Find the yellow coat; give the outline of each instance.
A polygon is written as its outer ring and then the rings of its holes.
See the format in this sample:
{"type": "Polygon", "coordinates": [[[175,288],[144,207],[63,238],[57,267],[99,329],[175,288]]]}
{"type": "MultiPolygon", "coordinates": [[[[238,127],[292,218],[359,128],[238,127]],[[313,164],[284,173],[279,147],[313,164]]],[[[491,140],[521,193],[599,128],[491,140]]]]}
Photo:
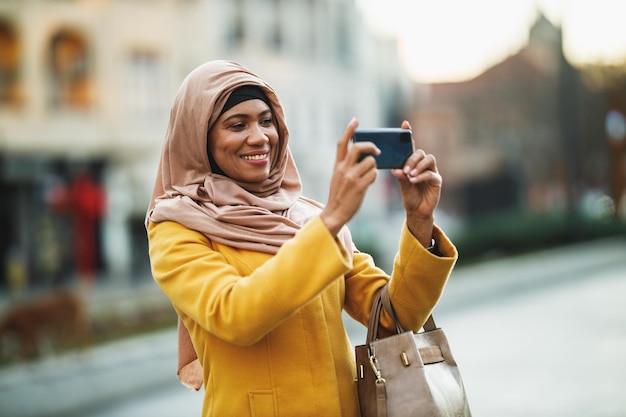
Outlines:
{"type": "MultiPolygon", "coordinates": [[[[297,416],[358,417],[353,350],[343,325],[342,309],[362,323],[366,324],[374,294],[390,277],[375,266],[370,255],[355,253],[352,261],[342,245],[331,236],[319,217],[314,217],[274,255],[237,249],[213,242],[201,234],[174,222],[151,223],[148,231],[153,276],[185,323],[203,368],[205,393],[202,416],[233,417],[297,416]]],[[[401,234],[399,251],[394,264],[390,292],[395,309],[404,328],[418,330],[437,302],[457,256],[456,249],[439,229],[435,227],[435,235],[442,257],[433,256],[411,235],[405,225],[401,234]]]]}

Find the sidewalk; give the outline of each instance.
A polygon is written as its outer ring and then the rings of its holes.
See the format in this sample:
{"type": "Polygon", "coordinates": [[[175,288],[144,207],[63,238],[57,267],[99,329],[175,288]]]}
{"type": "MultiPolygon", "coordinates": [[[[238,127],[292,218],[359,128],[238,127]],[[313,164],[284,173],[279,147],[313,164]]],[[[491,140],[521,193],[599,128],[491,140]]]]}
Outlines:
{"type": "MultiPolygon", "coordinates": [[[[0,369],[0,416],[15,417],[66,417],[83,409],[96,407],[147,390],[160,387],[176,379],[176,330],[173,325],[170,329],[91,346],[81,351],[46,357],[32,362],[10,364],[0,369]]],[[[171,322],[175,324],[175,314],[168,299],[152,281],[146,280],[143,284],[136,286],[100,285],[92,290],[86,301],[87,313],[94,324],[102,327],[102,322],[131,328],[140,320],[164,320],[163,315],[171,316],[171,322]]]]}
{"type": "MultiPolygon", "coordinates": [[[[513,285],[509,290],[493,291],[502,295],[488,300],[476,291],[469,292],[468,297],[477,296],[476,302],[468,302],[457,307],[446,303],[455,301],[454,297],[445,300],[437,321],[445,330],[462,373],[474,416],[487,417],[617,417],[626,415],[626,399],[622,393],[626,383],[626,362],[623,357],[626,344],[626,311],[624,304],[626,289],[626,247],[623,243],[619,252],[610,249],[610,255],[604,251],[596,264],[582,261],[587,252],[572,251],[572,255],[554,259],[562,265],[561,271],[555,268],[548,271],[554,273],[527,285],[513,285]]],[[[510,269],[500,269],[500,279],[509,281],[510,269]]],[[[511,263],[519,268],[532,269],[529,265],[511,263]]]]}
{"type": "Polygon", "coordinates": [[[147,335],[104,344],[79,353],[71,353],[56,357],[52,357],[30,364],[11,366],[0,371],[0,415],[14,417],[67,417],[85,409],[92,409],[142,392],[160,387],[175,379],[176,367],[176,330],[172,329],[147,335]]]}
{"type": "MultiPolygon", "coordinates": [[[[502,258],[459,268],[455,270],[440,302],[436,310],[443,313],[455,312],[475,306],[495,298],[522,295],[526,293],[551,286],[563,285],[576,280],[583,280],[597,271],[620,265],[626,266],[626,236],[597,240],[510,257],[502,258]]],[[[626,268],[624,276],[626,280],[626,268]]]]}

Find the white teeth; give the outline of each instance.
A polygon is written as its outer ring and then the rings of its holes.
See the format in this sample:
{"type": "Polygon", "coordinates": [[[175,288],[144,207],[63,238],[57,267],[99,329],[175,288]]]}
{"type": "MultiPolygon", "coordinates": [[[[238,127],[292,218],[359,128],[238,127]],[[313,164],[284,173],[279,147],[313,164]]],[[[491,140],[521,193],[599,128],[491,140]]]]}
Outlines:
{"type": "Polygon", "coordinates": [[[265,159],[267,156],[267,154],[259,154],[261,155],[243,156],[242,157],[243,159],[248,160],[258,160],[265,159]]]}

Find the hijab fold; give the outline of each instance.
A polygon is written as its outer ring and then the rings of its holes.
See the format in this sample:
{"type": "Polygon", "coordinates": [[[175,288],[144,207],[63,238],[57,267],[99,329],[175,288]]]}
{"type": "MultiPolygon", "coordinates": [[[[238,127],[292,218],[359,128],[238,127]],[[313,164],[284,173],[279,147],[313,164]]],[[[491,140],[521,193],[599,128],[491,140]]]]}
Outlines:
{"type": "MultiPolygon", "coordinates": [[[[303,226],[306,221],[320,212],[321,204],[301,196],[302,187],[299,175],[288,146],[289,135],[282,107],[274,90],[254,73],[237,63],[229,61],[212,61],[198,67],[186,77],[178,91],[171,112],[155,183],[145,222],[146,229],[150,222],[174,221],[203,234],[213,241],[238,248],[273,254],[303,226]],[[232,91],[244,85],[258,86],[265,94],[272,111],[279,137],[278,148],[267,179],[258,183],[246,183],[237,181],[212,171],[207,152],[207,133],[216,122],[232,91]]],[[[178,373],[182,383],[198,391],[202,384],[202,370],[187,330],[179,318],[179,354],[178,373]]],[[[340,237],[349,253],[354,250],[348,230],[344,228],[340,237]]]]}

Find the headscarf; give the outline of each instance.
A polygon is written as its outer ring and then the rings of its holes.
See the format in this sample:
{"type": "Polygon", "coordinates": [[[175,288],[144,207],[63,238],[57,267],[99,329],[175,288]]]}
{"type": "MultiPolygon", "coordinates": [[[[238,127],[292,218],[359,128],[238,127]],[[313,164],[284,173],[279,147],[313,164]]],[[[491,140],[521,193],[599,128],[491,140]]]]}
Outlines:
{"type": "Polygon", "coordinates": [[[220,117],[226,112],[235,106],[242,102],[249,100],[258,99],[263,101],[269,106],[271,106],[269,100],[263,91],[258,86],[250,85],[244,85],[237,88],[231,92],[219,115],[220,117]]]}
{"type": "MultiPolygon", "coordinates": [[[[146,217],[146,228],[150,222],[174,221],[203,234],[213,241],[238,248],[273,254],[302,227],[307,220],[320,212],[321,205],[302,196],[300,178],[288,146],[289,135],[283,110],[275,92],[268,84],[246,68],[235,62],[219,60],[206,63],[193,70],[184,80],[174,100],[154,188],[146,217]],[[215,124],[231,93],[243,85],[258,86],[268,99],[278,131],[279,147],[266,180],[256,183],[241,182],[211,171],[207,150],[207,132],[215,124]]],[[[199,389],[202,383],[201,369],[187,331],[179,320],[179,376],[183,384],[199,389]]],[[[340,237],[350,254],[354,250],[348,230],[344,228],[340,237]]]]}

